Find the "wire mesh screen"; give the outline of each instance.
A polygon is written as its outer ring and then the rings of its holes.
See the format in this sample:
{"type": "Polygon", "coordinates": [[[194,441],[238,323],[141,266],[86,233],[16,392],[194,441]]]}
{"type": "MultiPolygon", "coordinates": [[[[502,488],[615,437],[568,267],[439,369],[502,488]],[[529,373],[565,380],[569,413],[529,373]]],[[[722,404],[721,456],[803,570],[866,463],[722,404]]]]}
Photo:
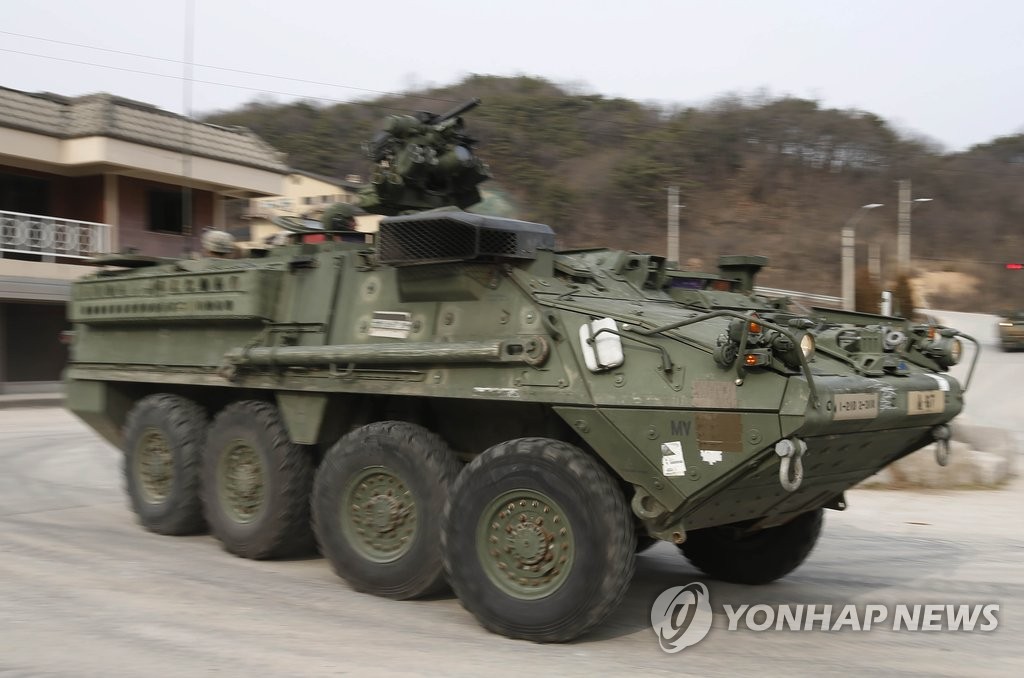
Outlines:
{"type": "Polygon", "coordinates": [[[500,231],[482,228],[480,232],[480,249],[481,253],[496,255],[516,256],[519,252],[518,233],[500,231]]]}
{"type": "Polygon", "coordinates": [[[395,265],[452,261],[462,261],[483,258],[534,258],[537,248],[551,248],[554,243],[553,234],[547,226],[459,213],[459,216],[427,217],[400,217],[381,221],[378,242],[378,256],[381,262],[395,265]]]}
{"type": "Polygon", "coordinates": [[[413,222],[381,223],[379,238],[379,258],[383,263],[403,263],[460,260],[475,258],[477,251],[477,229],[470,225],[446,219],[432,219],[413,222]]]}

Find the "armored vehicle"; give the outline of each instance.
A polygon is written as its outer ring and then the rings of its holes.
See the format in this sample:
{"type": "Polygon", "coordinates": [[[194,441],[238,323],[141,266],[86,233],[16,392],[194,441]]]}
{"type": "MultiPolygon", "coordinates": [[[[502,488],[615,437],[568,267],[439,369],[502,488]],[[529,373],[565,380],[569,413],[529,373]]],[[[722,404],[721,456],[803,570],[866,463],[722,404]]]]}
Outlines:
{"type": "Polygon", "coordinates": [[[1010,311],[1005,312],[999,320],[997,327],[1001,348],[1005,351],[1024,349],[1024,310],[1012,312],[1010,311]]]}
{"type": "Polygon", "coordinates": [[[70,409],[124,451],[124,477],[132,508],[145,528],[169,536],[209,530],[231,554],[259,560],[319,549],[337,573],[356,590],[396,599],[422,597],[447,585],[487,629],[512,637],[547,642],[568,641],[596,625],[619,604],[633,575],[636,551],[667,540],[708,576],[754,585],[786,576],[808,556],[821,530],[823,509],[845,509],[844,491],[896,459],[950,435],[946,424],[962,409],[965,387],[945,372],[961,359],[963,335],[954,329],[883,316],[810,309],[754,293],[762,256],[726,256],[710,274],[677,270],[661,256],[603,248],[556,252],[554,234],[547,225],[466,213],[488,173],[462,126],[463,106],[447,115],[394,116],[368,148],[376,168],[365,209],[386,215],[372,243],[352,232],[296,227],[289,243],[241,258],[164,260],[124,254],[97,261],[98,272],[74,283],[69,313],[75,329],[66,393],[70,409]]]}

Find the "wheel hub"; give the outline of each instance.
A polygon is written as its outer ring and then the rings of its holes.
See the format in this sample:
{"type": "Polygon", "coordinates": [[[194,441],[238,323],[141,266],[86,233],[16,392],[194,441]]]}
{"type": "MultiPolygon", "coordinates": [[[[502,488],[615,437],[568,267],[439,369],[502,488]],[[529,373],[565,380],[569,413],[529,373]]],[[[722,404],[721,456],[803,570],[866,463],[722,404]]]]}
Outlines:
{"type": "Polygon", "coordinates": [[[518,490],[505,494],[494,500],[482,514],[478,534],[478,554],[488,576],[500,589],[516,598],[533,599],[544,597],[556,591],[564,582],[572,566],[575,551],[572,533],[564,512],[556,503],[544,494],[531,490],[518,490]]]}
{"type": "Polygon", "coordinates": [[[170,493],[173,481],[173,454],[169,444],[162,432],[155,428],[147,428],[142,435],[136,448],[136,472],[145,500],[151,504],[157,504],[166,500],[170,493]]]}
{"type": "Polygon", "coordinates": [[[264,492],[263,466],[257,451],[241,440],[235,440],[222,456],[220,466],[221,494],[223,504],[230,514],[239,522],[251,522],[258,514],[263,506],[264,492]]]}
{"type": "Polygon", "coordinates": [[[375,562],[388,562],[398,559],[408,551],[411,546],[416,530],[416,514],[414,498],[403,480],[391,470],[381,465],[364,469],[349,482],[344,494],[340,515],[341,526],[352,547],[361,555],[375,562]]]}
{"type": "Polygon", "coordinates": [[[524,565],[534,565],[549,557],[547,550],[548,543],[552,537],[537,525],[533,523],[524,523],[513,527],[506,540],[506,552],[511,554],[524,565]]]}
{"type": "Polygon", "coordinates": [[[365,508],[369,517],[368,522],[369,526],[379,534],[383,534],[395,530],[403,521],[404,516],[401,511],[402,504],[390,496],[382,495],[376,495],[366,503],[365,508]]]}

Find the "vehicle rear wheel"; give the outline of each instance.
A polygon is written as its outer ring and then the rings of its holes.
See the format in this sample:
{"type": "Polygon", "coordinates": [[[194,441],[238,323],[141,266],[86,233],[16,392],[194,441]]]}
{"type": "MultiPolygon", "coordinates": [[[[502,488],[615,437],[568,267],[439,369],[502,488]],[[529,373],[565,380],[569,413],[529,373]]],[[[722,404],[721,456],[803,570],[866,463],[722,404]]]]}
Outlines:
{"type": "Polygon", "coordinates": [[[183,397],[170,394],[152,394],[137,402],[128,414],[123,431],[124,462],[123,467],[127,493],[133,510],[144,527],[152,532],[168,535],[186,535],[203,531],[205,525],[199,493],[200,476],[199,471],[200,457],[207,426],[207,415],[199,405],[183,397]]]}
{"type": "Polygon", "coordinates": [[[449,489],[461,469],[461,464],[445,442],[437,435],[418,425],[399,421],[386,421],[364,426],[342,437],[327,453],[316,475],[312,504],[314,529],[322,552],[337,573],[356,590],[395,599],[409,599],[433,593],[445,586],[440,549],[440,520],[449,489]]]}
{"type": "Polygon", "coordinates": [[[229,405],[216,416],[208,432],[202,463],[202,495],[206,517],[212,532],[229,552],[246,558],[265,559],[298,555],[312,550],[313,542],[309,506],[310,493],[315,469],[312,454],[301,446],[291,442],[276,407],[263,401],[241,401],[229,405]]]}
{"type": "Polygon", "coordinates": [[[445,567],[452,585],[463,606],[473,614],[485,628],[499,634],[541,642],[563,642],[575,638],[603,620],[620,603],[633,575],[636,543],[633,520],[621,491],[609,473],[592,457],[565,442],[540,438],[525,438],[506,442],[488,449],[465,468],[455,484],[445,509],[442,542],[445,567]]]}
{"type": "Polygon", "coordinates": [[[820,534],[823,521],[823,508],[801,514],[784,524],[745,534],[738,526],[728,525],[701,529],[688,533],[686,540],[679,548],[692,564],[713,578],[736,583],[755,585],[768,583],[784,576],[798,567],[811,552],[820,534]]]}

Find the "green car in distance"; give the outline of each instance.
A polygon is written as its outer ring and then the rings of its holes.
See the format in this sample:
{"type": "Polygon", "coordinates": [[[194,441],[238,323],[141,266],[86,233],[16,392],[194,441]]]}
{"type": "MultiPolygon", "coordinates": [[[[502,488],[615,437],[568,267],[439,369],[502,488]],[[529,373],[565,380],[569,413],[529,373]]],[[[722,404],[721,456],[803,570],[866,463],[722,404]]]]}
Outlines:
{"type": "Polygon", "coordinates": [[[998,323],[998,330],[1001,348],[1005,351],[1024,349],[1024,311],[1016,311],[1014,312],[1006,312],[1000,319],[998,323]]]}
{"type": "Polygon", "coordinates": [[[824,509],[845,510],[844,492],[888,464],[937,440],[940,464],[948,453],[949,421],[961,411],[966,387],[947,373],[962,357],[964,335],[954,329],[902,318],[805,308],[754,294],[755,275],[768,262],[760,256],[723,256],[715,272],[678,271],[661,256],[601,248],[555,251],[553,230],[542,224],[468,213],[490,171],[474,154],[460,117],[475,101],[444,115],[393,116],[367,148],[376,167],[362,209],[384,215],[374,242],[334,221],[315,228],[292,223],[290,242],[243,257],[169,260],[122,254],[97,261],[98,272],[74,283],[69,313],[75,330],[66,378],[68,408],[124,451],[124,478],[133,509],[144,528],[169,536],[209,530],[230,554],[257,559],[288,557],[318,547],[338,575],[356,590],[394,599],[421,598],[449,585],[466,608],[491,632],[541,642],[566,642],[593,628],[617,607],[629,587],[638,550],[666,540],[709,577],[761,585],[784,576],[804,562],[821,532],[824,509]]]}

